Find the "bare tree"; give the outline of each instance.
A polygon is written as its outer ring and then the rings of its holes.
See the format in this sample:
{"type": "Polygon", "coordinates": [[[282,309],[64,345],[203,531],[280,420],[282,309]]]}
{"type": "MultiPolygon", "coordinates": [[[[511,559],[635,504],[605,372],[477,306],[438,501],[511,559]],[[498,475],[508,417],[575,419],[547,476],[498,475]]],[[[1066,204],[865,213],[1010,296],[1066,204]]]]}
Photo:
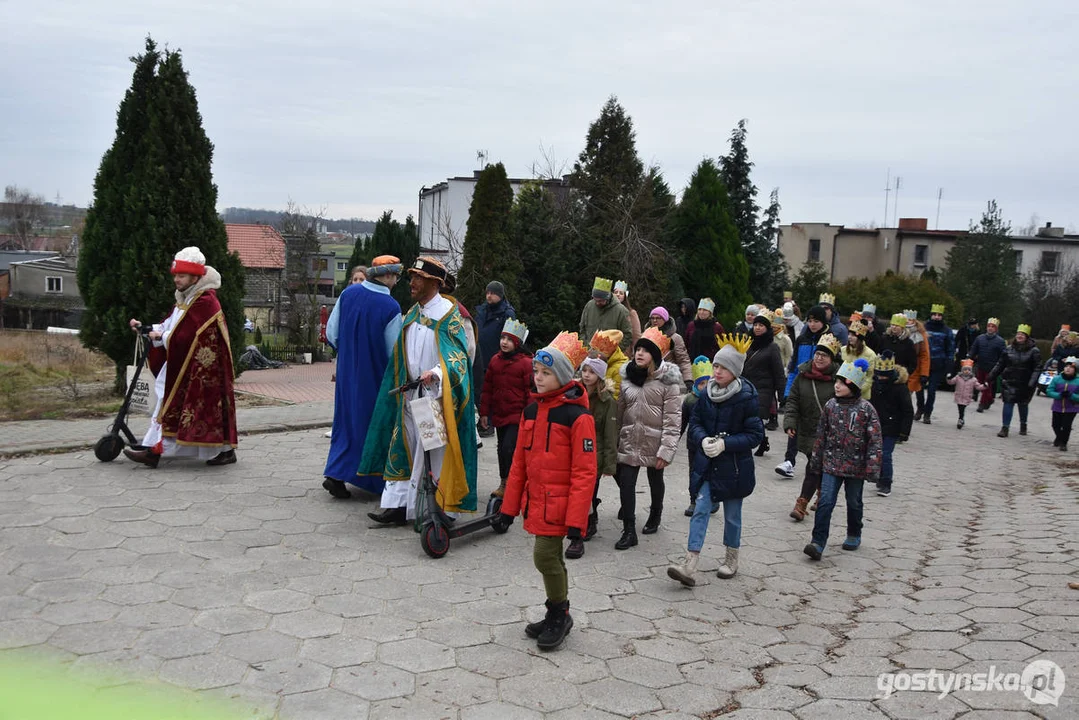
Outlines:
{"type": "Polygon", "coordinates": [[[317,339],[319,323],[318,282],[322,272],[321,246],[318,238],[317,227],[322,219],[324,208],[314,215],[305,208],[300,208],[290,199],[281,220],[279,229],[285,240],[286,252],[283,290],[288,308],[283,324],[287,329],[289,342],[302,345],[314,345],[317,339]]]}
{"type": "Polygon", "coordinates": [[[452,273],[457,273],[464,254],[464,235],[460,227],[455,227],[452,216],[447,212],[440,209],[438,215],[435,220],[434,233],[448,252],[447,259],[447,267],[452,273]]]}
{"type": "Polygon", "coordinates": [[[14,239],[0,244],[10,246],[6,249],[27,250],[31,249],[31,239],[45,220],[45,197],[14,185],[5,186],[4,203],[0,207],[0,216],[6,223],[14,239]]]}

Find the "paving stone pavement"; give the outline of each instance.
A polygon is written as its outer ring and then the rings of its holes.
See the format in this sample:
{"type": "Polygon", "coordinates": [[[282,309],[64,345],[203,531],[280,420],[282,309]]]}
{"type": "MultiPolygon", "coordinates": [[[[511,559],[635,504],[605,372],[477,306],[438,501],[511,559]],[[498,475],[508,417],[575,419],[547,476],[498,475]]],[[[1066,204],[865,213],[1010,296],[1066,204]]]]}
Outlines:
{"type": "MultiPolygon", "coordinates": [[[[667,511],[660,531],[629,551],[617,552],[616,488],[603,479],[600,531],[581,560],[569,561],[574,628],[562,650],[543,654],[523,634],[523,623],[540,617],[544,595],[531,559],[531,540],[517,525],[504,537],[485,532],[454,541],[445,559],[428,559],[411,528],[371,529],[368,502],[331,500],[319,485],[328,441],[316,429],[245,437],[238,464],[221,468],[165,460],[156,471],[120,461],[102,465],[87,451],[0,460],[0,660],[46,660],[105,684],[144,681],[178,685],[211,700],[229,698],[237,717],[266,718],[717,718],[763,720],[833,718],[963,718],[970,720],[1079,717],[1079,593],[1066,586],[1079,577],[1079,463],[1050,446],[1048,402],[1034,401],[1030,437],[996,438],[998,413],[970,415],[966,429],[955,430],[950,395],[943,395],[935,425],[915,427],[913,439],[897,450],[895,491],[889,499],[866,494],[864,545],[856,552],[841,552],[843,506],[834,517],[832,544],[819,564],[801,554],[812,526],[787,518],[799,485],[774,475],[778,452],[757,460],[757,490],[745,503],[741,569],[732,581],[715,578],[723,532],[717,515],[703,553],[701,583],[685,589],[665,576],[667,562],[682,556],[688,529],[685,451],[668,472],[667,511]],[[880,699],[878,674],[935,669],[945,672],[1019,672],[1033,659],[1054,661],[1070,680],[1058,706],[1032,704],[1020,692],[901,692],[880,699]]],[[[481,497],[497,484],[494,447],[481,449],[481,497]]]]}

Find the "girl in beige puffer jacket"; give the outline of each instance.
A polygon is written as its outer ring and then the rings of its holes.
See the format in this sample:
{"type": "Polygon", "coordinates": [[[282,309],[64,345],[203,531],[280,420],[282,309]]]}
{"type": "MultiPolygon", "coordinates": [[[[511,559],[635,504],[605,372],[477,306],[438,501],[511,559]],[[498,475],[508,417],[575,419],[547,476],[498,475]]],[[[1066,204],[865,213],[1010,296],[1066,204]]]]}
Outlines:
{"type": "Polygon", "coordinates": [[[661,360],[671,341],[656,328],[649,328],[635,344],[633,358],[621,370],[623,381],[617,408],[617,423],[619,428],[617,481],[620,489],[621,509],[619,516],[623,523],[623,532],[615,549],[626,549],[637,544],[635,521],[635,488],[640,468],[646,468],[652,504],[642,533],[651,534],[657,531],[661,520],[664,491],[663,469],[674,460],[681,429],[681,397],[683,386],[681,372],[676,365],[661,360]]]}

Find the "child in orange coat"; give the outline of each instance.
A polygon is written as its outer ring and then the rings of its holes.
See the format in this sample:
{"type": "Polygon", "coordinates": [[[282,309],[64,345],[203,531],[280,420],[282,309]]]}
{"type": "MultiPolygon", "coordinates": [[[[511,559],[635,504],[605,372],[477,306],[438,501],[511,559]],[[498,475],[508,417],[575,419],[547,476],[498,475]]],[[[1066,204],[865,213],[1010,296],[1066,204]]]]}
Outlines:
{"type": "Polygon", "coordinates": [[[535,536],[534,565],[543,577],[547,612],[543,620],[525,626],[526,636],[536,639],[540,650],[553,650],[561,644],[574,624],[569,612],[567,569],[563,557],[563,540],[567,535],[572,539],[581,538],[587,527],[597,474],[597,461],[595,427],[584,386],[573,378],[575,371],[588,354],[575,333],[561,332],[550,345],[536,353],[533,365],[536,391],[522,413],[517,445],[498,520],[502,526],[507,526],[518,513],[523,514],[525,530],[535,536]]]}

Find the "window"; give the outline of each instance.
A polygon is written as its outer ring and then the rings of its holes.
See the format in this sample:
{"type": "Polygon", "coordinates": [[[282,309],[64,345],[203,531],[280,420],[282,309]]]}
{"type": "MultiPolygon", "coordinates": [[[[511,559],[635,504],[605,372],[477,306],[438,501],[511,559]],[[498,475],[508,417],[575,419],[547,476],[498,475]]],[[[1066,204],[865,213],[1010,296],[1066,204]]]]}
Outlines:
{"type": "Polygon", "coordinates": [[[328,260],[325,258],[313,258],[312,261],[312,270],[317,271],[325,271],[328,266],[328,260]]]}
{"type": "Polygon", "coordinates": [[[62,293],[62,277],[58,276],[46,276],[46,292],[51,293],[62,293]]]}
{"type": "Polygon", "coordinates": [[[347,262],[343,261],[338,261],[336,264],[337,271],[343,272],[347,272],[348,268],[347,262]]]}
{"type": "Polygon", "coordinates": [[[1061,252],[1053,251],[1043,251],[1041,255],[1040,266],[1040,270],[1041,274],[1049,274],[1054,275],[1058,273],[1060,269],[1061,252]]]}
{"type": "Polygon", "coordinates": [[[820,260],[820,256],[821,242],[819,238],[811,238],[809,241],[809,248],[808,261],[812,262],[820,260]]]}
{"type": "Polygon", "coordinates": [[[914,255],[914,267],[924,267],[928,265],[928,259],[929,249],[928,245],[916,245],[914,255]]]}
{"type": "Polygon", "coordinates": [[[1013,251],[1015,263],[1015,270],[1016,274],[1022,274],[1023,262],[1023,252],[1024,251],[1020,250],[1013,251]]]}

